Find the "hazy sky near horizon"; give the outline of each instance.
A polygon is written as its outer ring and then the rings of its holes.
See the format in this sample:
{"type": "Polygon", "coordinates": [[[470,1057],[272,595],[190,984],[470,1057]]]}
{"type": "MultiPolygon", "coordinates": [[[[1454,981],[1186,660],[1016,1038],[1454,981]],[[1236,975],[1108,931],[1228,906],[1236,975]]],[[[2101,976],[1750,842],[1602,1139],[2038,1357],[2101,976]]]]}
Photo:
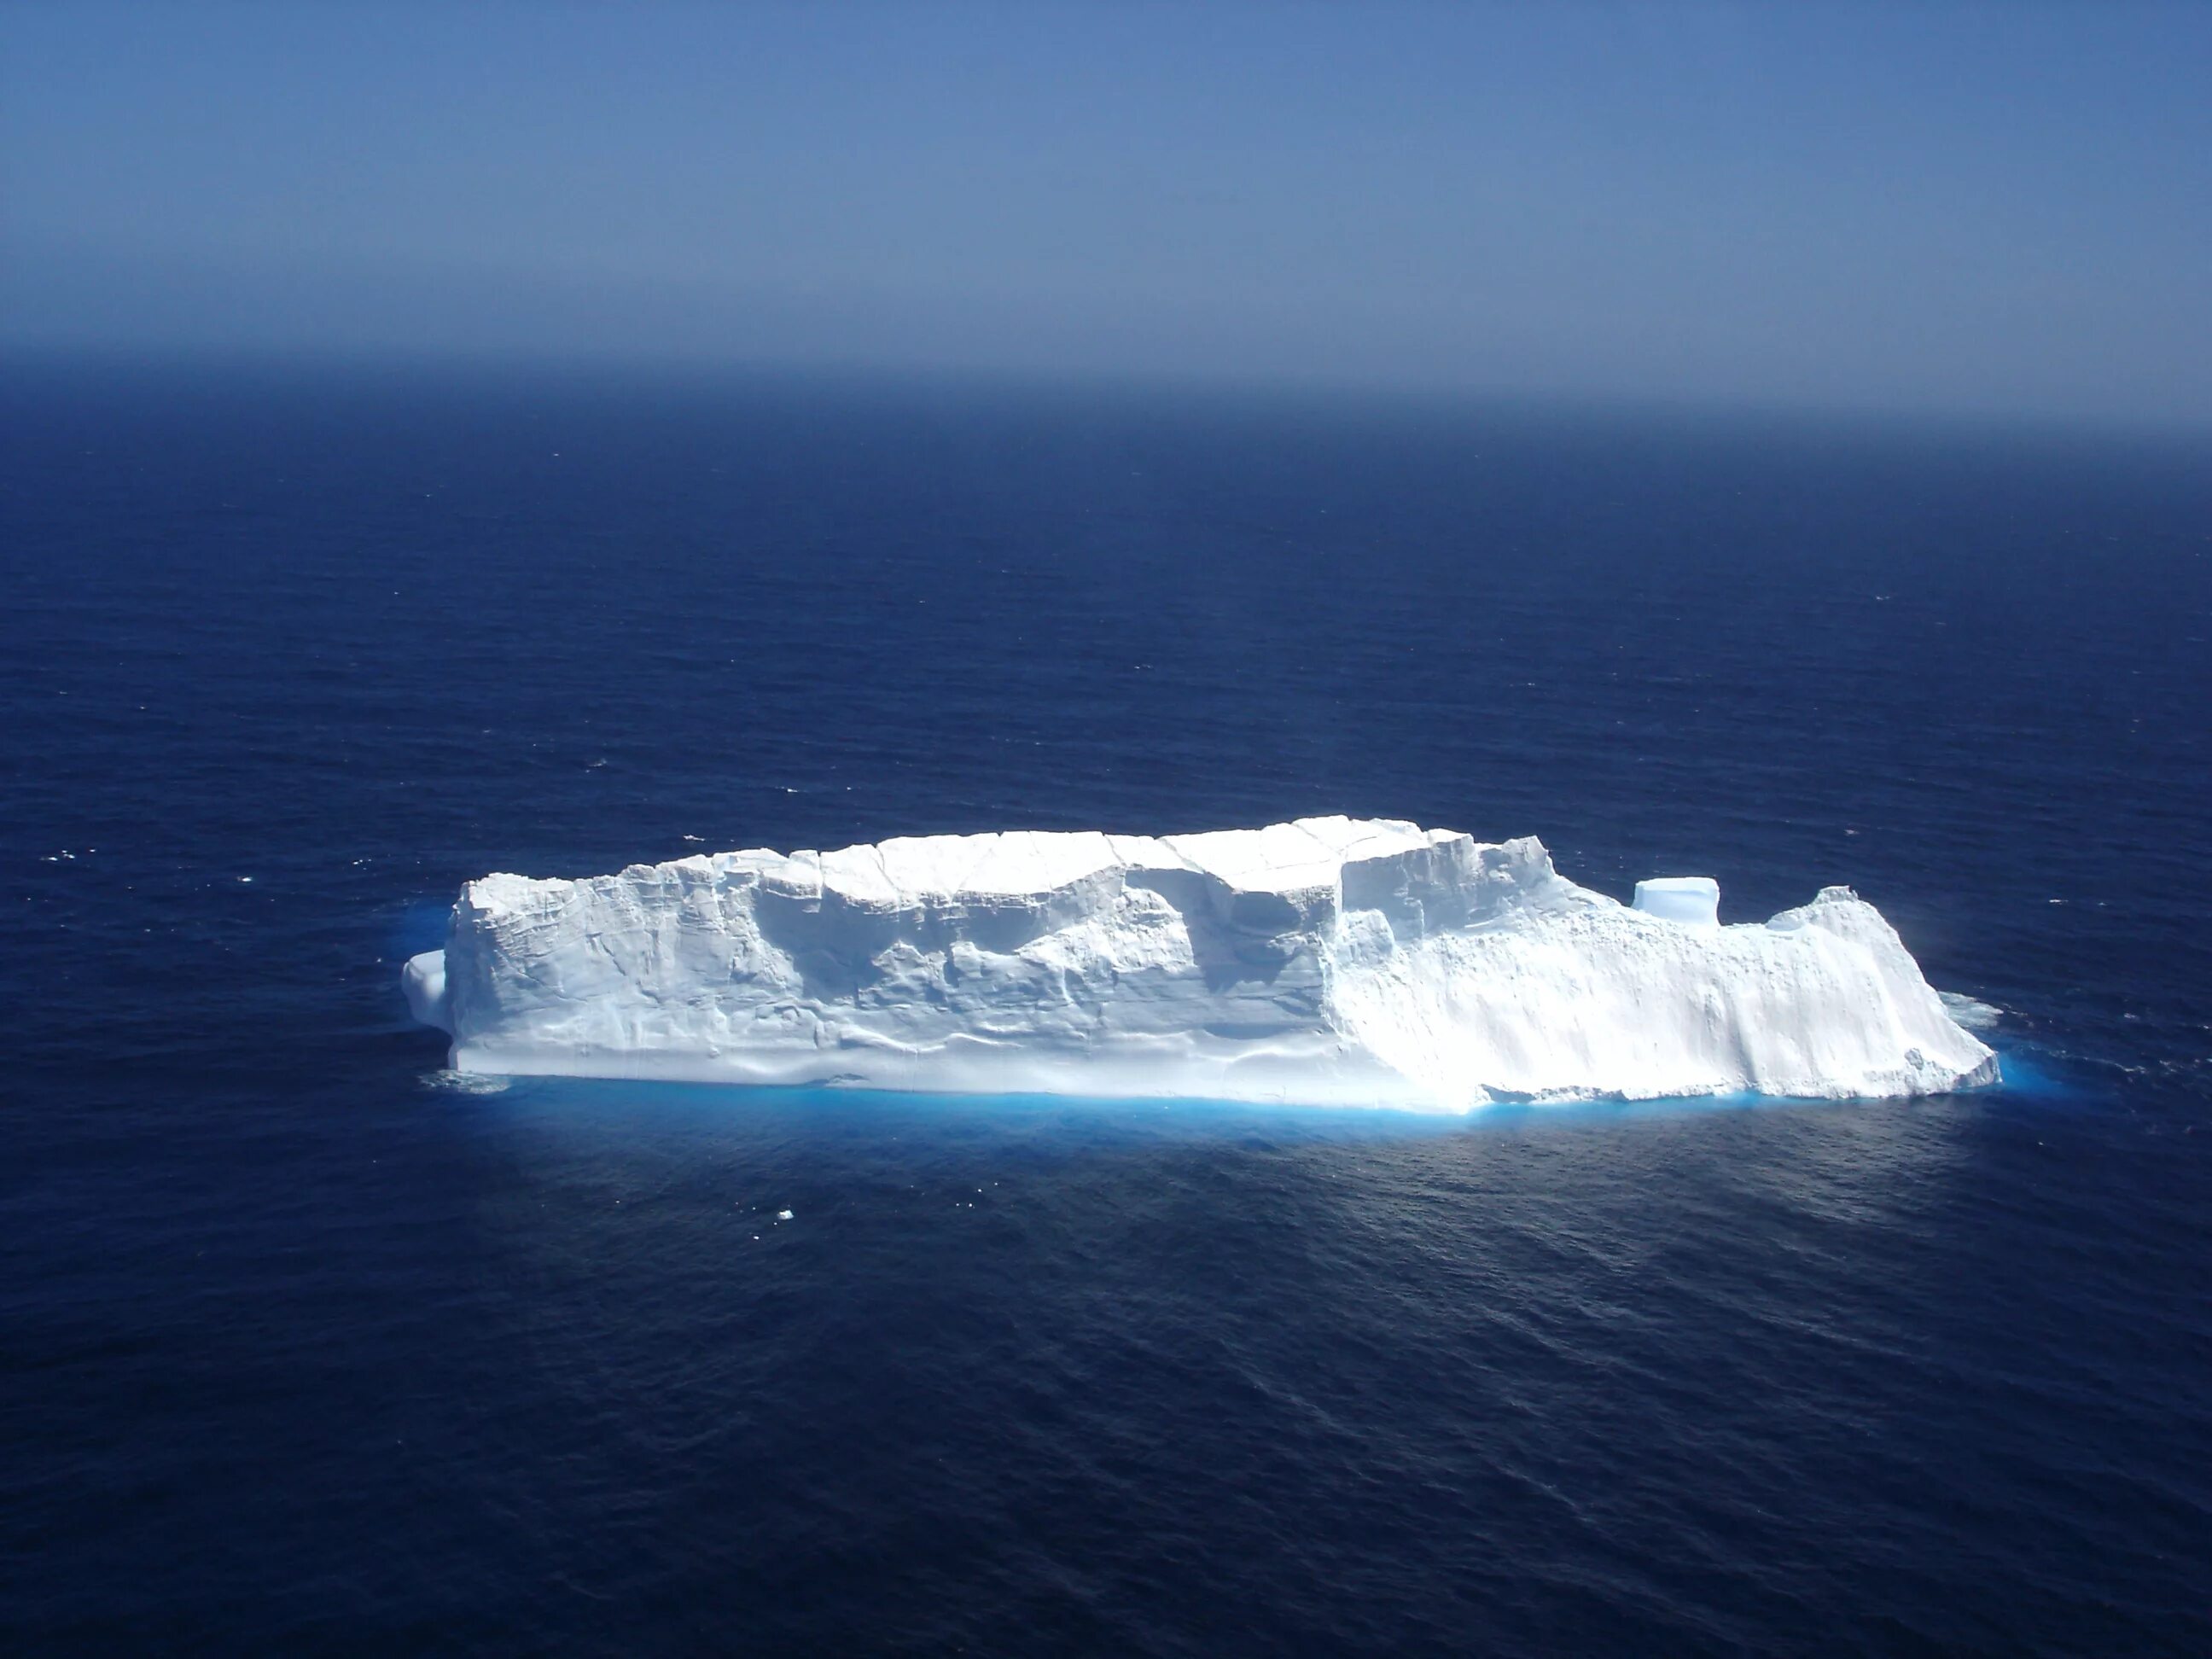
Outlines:
{"type": "Polygon", "coordinates": [[[1647,398],[2212,422],[2212,5],[122,5],[0,3],[0,347],[44,349],[507,356],[1097,371],[1647,398]]]}

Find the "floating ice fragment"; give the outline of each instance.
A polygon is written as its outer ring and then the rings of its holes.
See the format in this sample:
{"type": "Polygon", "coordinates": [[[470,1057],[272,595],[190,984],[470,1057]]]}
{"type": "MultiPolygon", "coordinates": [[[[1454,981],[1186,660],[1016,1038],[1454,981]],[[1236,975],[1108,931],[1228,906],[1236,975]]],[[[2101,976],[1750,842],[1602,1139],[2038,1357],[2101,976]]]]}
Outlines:
{"type": "Polygon", "coordinates": [[[1937,995],[1947,1013],[1954,1023],[1971,1032],[1993,1029],[2002,1021],[2003,1011],[1998,1006],[1963,994],[1939,990],[1937,995]]]}
{"type": "Polygon", "coordinates": [[[1693,925],[1717,926],[1718,887],[1714,878],[1705,877],[1651,878],[1637,882],[1633,900],[1634,909],[1667,920],[1693,925]]]}
{"type": "Polygon", "coordinates": [[[787,1221],[794,1218],[793,1212],[787,1208],[778,1212],[775,1219],[780,1222],[787,1221]]]}

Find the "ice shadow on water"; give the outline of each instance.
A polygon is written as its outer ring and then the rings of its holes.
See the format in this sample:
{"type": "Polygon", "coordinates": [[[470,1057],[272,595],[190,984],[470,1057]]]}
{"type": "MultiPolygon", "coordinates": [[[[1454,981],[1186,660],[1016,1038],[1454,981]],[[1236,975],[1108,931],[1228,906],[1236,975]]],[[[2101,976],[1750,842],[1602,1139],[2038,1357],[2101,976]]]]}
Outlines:
{"type": "Polygon", "coordinates": [[[541,1077],[503,1079],[498,1087],[462,1073],[441,1072],[425,1080],[482,1110],[605,1132],[631,1118],[642,1126],[732,1127],[799,1137],[823,1131],[836,1138],[921,1132],[1095,1142],[1235,1139],[1254,1134],[1295,1141],[1382,1141],[1563,1130],[1589,1131],[1634,1123],[1746,1113],[1836,1114],[1900,1104],[2000,1103],[2009,1099],[2058,1102],[2079,1098],[2082,1091],[2033,1056],[2009,1047],[2001,1052],[2002,1081],[1990,1088],[1907,1103],[1796,1098],[1747,1092],[1629,1101],[1499,1102],[1464,1113],[1200,1099],[1151,1099],[1030,1094],[976,1094],[541,1077]]]}

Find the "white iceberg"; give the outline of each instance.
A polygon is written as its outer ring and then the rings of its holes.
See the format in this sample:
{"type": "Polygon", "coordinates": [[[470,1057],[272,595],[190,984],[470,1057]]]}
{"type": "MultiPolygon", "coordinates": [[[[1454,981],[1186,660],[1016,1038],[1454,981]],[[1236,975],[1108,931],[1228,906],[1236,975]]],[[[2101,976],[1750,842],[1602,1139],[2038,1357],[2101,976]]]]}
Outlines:
{"type": "Polygon", "coordinates": [[[1460,833],[1342,817],[1169,838],[1038,832],[898,839],[826,853],[754,850],[693,857],[577,882],[495,873],[466,884],[453,908],[446,947],[410,959],[403,977],[410,1010],[453,1037],[450,1065],[462,1072],[1370,1105],[1458,1111],[1494,1101],[1672,1097],[1747,1092],[1796,1097],[1886,1097],[1948,1091],[1996,1080],[1993,1053],[1954,1020],[1881,914],[1841,886],[1762,924],[1720,926],[1716,884],[1703,877],[1643,882],[1631,907],[1565,879],[1534,837],[1486,845],[1460,833]]]}

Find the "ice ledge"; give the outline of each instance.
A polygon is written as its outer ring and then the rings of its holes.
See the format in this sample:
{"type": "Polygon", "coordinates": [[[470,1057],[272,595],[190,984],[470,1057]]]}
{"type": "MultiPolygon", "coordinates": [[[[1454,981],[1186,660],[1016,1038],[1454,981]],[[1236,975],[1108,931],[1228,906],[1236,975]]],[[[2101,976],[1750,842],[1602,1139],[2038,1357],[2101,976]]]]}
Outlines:
{"type": "Polygon", "coordinates": [[[1352,1103],[1461,1109],[1488,1101],[1757,1093],[1824,1097],[1920,1094],[1994,1080],[1994,1055],[1950,1018],[1886,921],[1845,888],[1760,925],[1721,927],[1711,878],[1660,878],[1639,883],[1632,908],[1562,878],[1534,838],[1492,844],[1401,821],[1334,818],[1164,838],[1048,831],[902,839],[827,853],[749,851],[696,857],[576,882],[492,875],[467,884],[455,904],[446,948],[411,958],[402,975],[410,1012],[453,1036],[453,1064],[478,1070],[929,1089],[1352,1103]]]}
{"type": "Polygon", "coordinates": [[[415,955],[404,965],[402,977],[403,988],[410,1016],[421,1024],[453,1033],[447,1002],[444,950],[436,950],[415,955]]]}

